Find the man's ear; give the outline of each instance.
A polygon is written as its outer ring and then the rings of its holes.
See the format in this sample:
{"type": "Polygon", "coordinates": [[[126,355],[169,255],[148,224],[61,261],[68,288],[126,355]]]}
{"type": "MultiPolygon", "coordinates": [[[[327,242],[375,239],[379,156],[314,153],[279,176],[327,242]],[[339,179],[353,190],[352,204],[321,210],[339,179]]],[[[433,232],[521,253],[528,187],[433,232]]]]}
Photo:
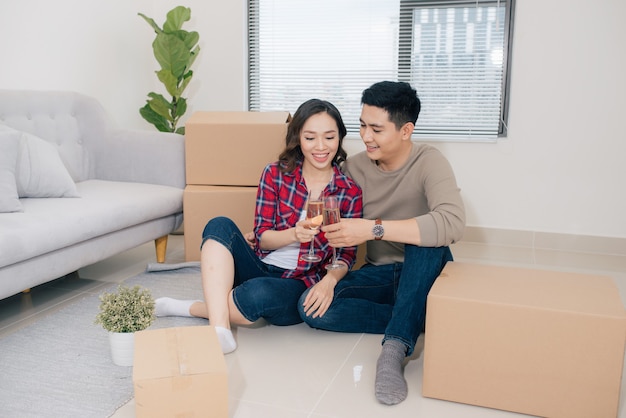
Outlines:
{"type": "Polygon", "coordinates": [[[413,133],[415,125],[411,122],[408,122],[403,125],[401,129],[402,137],[403,140],[411,140],[411,137],[413,133]]]}

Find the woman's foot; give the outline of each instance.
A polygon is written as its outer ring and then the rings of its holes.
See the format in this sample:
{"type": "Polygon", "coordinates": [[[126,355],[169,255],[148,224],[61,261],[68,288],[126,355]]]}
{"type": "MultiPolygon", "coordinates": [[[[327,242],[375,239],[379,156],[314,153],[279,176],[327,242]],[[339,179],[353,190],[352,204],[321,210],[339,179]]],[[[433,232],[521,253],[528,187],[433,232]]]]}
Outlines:
{"type": "Polygon", "coordinates": [[[155,300],[155,315],[158,317],[174,316],[191,317],[190,308],[193,303],[201,301],[193,300],[183,300],[175,299],[167,297],[163,297],[155,300]]]}
{"type": "Polygon", "coordinates": [[[226,328],[216,326],[215,328],[222,351],[225,354],[231,353],[237,348],[237,344],[235,340],[231,330],[226,328]]]}

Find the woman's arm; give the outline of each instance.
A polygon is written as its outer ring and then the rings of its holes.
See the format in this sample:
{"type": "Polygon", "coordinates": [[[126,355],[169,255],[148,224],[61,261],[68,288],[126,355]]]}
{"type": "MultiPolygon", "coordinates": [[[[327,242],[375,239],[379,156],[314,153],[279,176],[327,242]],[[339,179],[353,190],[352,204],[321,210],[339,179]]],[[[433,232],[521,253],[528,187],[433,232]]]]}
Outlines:
{"type": "Polygon", "coordinates": [[[294,227],[279,231],[275,230],[266,230],[262,233],[259,246],[261,250],[271,251],[288,245],[296,242],[303,243],[309,243],[318,232],[319,234],[319,230],[308,229],[309,221],[304,220],[298,222],[295,227],[294,227]]]}

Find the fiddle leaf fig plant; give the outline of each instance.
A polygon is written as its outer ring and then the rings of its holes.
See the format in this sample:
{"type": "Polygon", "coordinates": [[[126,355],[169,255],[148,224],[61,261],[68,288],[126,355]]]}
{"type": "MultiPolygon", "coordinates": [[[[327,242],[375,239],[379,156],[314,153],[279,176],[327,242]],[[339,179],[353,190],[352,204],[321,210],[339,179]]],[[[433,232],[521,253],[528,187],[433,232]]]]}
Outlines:
{"type": "Polygon", "coordinates": [[[175,132],[184,135],[185,131],[184,126],[179,127],[180,118],[184,115],[187,109],[187,100],[182,95],[194,75],[191,68],[200,50],[198,45],[199,35],[196,31],[189,32],[182,29],[184,22],[189,21],[191,16],[191,9],[183,6],[178,6],[167,13],[167,17],[161,29],[154,20],[141,13],[137,13],[155,30],[156,36],[152,44],[154,55],[161,68],[156,73],[159,80],[164,86],[171,100],[166,99],[163,95],[153,92],[148,93],[147,103],[139,110],[142,117],[162,132],[175,132]]]}

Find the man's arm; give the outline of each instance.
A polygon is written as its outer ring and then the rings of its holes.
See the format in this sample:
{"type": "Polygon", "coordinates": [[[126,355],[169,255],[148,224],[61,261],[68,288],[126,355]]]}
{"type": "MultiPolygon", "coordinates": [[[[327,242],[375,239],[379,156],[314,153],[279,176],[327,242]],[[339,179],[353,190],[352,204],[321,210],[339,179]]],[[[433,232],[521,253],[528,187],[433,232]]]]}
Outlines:
{"type": "MultiPolygon", "coordinates": [[[[340,223],[327,226],[322,226],[321,230],[325,232],[327,239],[332,247],[342,247],[358,245],[369,240],[373,240],[374,236],[372,231],[376,220],[347,218],[341,220],[340,223]]],[[[408,244],[421,245],[419,225],[414,217],[406,220],[398,220],[382,221],[385,232],[381,240],[386,240],[408,244]]]]}

